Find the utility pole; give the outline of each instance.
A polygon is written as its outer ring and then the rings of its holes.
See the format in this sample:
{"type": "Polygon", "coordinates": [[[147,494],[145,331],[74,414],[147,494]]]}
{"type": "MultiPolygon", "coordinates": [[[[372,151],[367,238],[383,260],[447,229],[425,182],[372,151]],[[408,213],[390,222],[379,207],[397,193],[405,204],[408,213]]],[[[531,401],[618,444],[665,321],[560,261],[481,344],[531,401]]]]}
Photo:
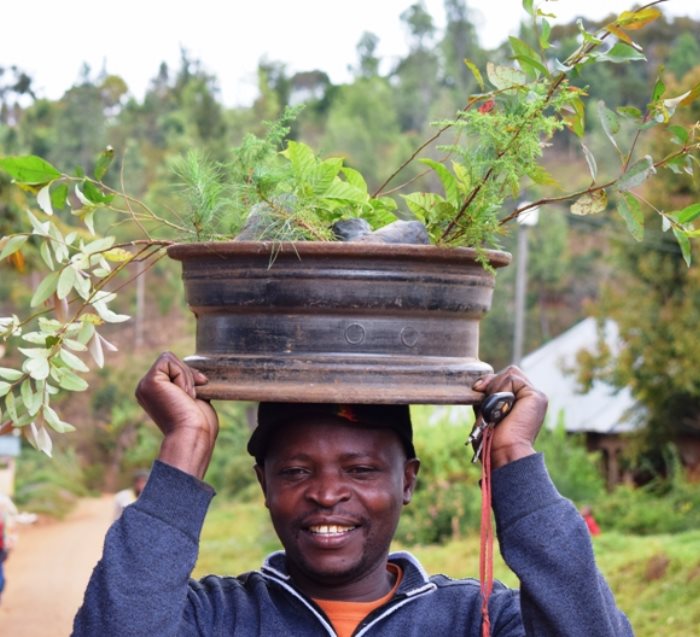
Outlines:
{"type": "MultiPolygon", "coordinates": [[[[537,225],[539,214],[539,208],[533,208],[518,216],[518,235],[515,290],[515,319],[513,343],[513,365],[520,365],[523,355],[525,327],[527,279],[528,244],[528,228],[537,225]]],[[[528,202],[521,202],[520,207],[528,204],[528,202]]]]}

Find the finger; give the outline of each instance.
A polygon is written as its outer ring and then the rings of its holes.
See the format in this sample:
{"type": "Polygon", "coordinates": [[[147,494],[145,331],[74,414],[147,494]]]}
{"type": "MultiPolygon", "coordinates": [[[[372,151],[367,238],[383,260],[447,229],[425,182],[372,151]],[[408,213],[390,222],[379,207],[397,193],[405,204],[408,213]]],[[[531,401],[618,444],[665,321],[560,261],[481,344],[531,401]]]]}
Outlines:
{"type": "Polygon", "coordinates": [[[168,381],[172,383],[187,393],[190,397],[195,398],[194,382],[191,370],[178,358],[173,354],[168,352],[163,356],[166,368],[162,371],[168,377],[168,381]]]}
{"type": "Polygon", "coordinates": [[[202,385],[208,383],[208,378],[205,374],[198,370],[191,368],[192,370],[195,385],[202,385]]]}

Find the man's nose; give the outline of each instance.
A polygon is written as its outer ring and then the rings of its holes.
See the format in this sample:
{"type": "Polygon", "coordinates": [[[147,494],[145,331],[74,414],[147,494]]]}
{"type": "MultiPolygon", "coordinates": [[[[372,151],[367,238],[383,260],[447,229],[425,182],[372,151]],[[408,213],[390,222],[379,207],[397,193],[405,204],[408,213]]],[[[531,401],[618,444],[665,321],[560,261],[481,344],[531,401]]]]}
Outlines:
{"type": "Polygon", "coordinates": [[[335,472],[321,472],[315,478],[307,490],[306,496],[310,500],[325,508],[330,508],[341,502],[347,501],[350,497],[350,490],[346,482],[335,472]]]}

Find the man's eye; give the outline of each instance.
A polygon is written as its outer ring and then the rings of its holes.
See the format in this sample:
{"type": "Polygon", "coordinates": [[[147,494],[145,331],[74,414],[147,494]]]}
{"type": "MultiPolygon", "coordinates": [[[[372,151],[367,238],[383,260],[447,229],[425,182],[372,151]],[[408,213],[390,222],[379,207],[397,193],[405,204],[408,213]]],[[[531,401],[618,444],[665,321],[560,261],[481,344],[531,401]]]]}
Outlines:
{"type": "Polygon", "coordinates": [[[353,474],[364,475],[373,473],[377,471],[376,467],[361,465],[363,466],[357,466],[349,468],[349,472],[353,474]]]}
{"type": "Polygon", "coordinates": [[[280,475],[287,477],[296,477],[304,475],[308,472],[306,469],[301,467],[288,467],[280,470],[280,475]]]}

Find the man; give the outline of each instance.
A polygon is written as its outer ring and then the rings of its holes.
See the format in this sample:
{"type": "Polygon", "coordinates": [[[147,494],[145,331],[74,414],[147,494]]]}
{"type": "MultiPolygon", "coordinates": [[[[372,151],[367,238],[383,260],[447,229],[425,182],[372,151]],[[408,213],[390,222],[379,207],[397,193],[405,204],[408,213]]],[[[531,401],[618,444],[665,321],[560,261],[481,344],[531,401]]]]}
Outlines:
{"type": "MultiPolygon", "coordinates": [[[[410,554],[388,554],[402,506],[410,501],[419,469],[406,408],[394,406],[313,406],[261,404],[258,425],[247,447],[256,458],[255,468],[275,528],[286,551],[270,556],[261,570],[234,578],[208,577],[198,582],[188,580],[196,559],[199,533],[213,491],[202,480],[211,456],[218,429],[217,416],[208,402],[196,398],[196,387],[207,379],[168,353],[160,357],[138,385],[137,399],[165,434],[159,455],[143,494],[109,530],[103,557],[94,572],[73,629],[76,636],[277,635],[468,635],[481,635],[481,595],[475,580],[452,580],[444,576],[429,577],[410,554]]],[[[557,493],[532,445],[546,411],[546,400],[515,367],[482,380],[474,387],[482,392],[510,391],[516,396],[513,408],[494,432],[491,460],[493,502],[501,548],[507,562],[521,579],[520,593],[497,585],[489,602],[491,634],[503,637],[530,635],[558,637],[632,635],[632,631],[595,566],[589,535],[577,509],[557,493]]]]}
{"type": "Polygon", "coordinates": [[[117,520],[122,514],[125,508],[136,501],[143,490],[148,479],[148,471],[142,470],[138,470],[133,474],[131,487],[122,490],[116,493],[114,497],[114,520],[117,520]]]}

